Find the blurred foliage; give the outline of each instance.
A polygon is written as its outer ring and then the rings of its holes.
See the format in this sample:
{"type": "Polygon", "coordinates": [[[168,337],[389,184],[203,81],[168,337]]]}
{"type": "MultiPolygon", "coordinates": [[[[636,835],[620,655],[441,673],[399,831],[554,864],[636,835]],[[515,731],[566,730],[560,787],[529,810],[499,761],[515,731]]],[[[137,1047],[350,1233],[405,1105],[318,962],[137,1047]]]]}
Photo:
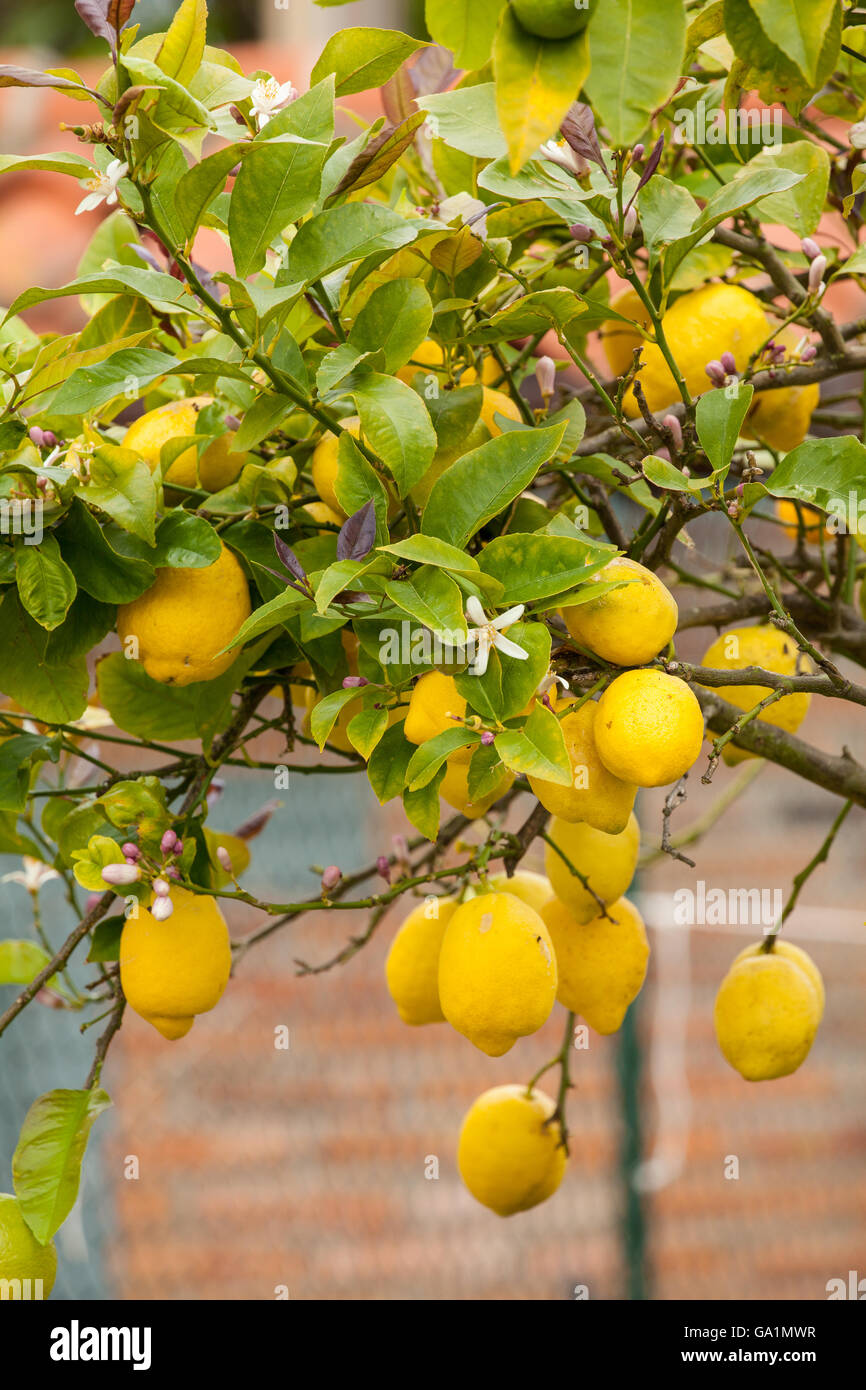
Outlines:
{"type": "MultiPolygon", "coordinates": [[[[69,54],[91,51],[101,52],[105,47],[91,37],[75,10],[73,0],[41,0],[35,5],[28,5],[19,0],[0,0],[0,44],[48,47],[69,54]]],[[[256,37],[258,30],[258,0],[209,0],[209,40],[217,44],[256,37]]],[[[144,33],[158,31],[166,27],[177,7],[176,0],[139,0],[135,17],[144,33]]]]}

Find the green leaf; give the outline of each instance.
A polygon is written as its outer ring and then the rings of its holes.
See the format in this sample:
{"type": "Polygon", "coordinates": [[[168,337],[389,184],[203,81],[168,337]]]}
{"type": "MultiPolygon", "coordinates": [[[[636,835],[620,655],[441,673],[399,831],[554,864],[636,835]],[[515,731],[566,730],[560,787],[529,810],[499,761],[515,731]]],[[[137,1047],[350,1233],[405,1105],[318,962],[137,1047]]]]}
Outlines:
{"type": "Polygon", "coordinates": [[[525,603],[569,590],[587,579],[610,558],[607,554],[598,564],[588,564],[596,555],[594,548],[580,539],[542,535],[535,533],[514,533],[494,538],[481,553],[480,564],[483,572],[499,580],[504,587],[500,602],[506,606],[516,603],[525,603]]]}
{"type": "Polygon", "coordinates": [[[810,502],[816,501],[825,506],[832,499],[842,505],[826,509],[844,513],[847,509],[849,491],[862,492],[866,485],[866,448],[856,437],[844,436],[805,441],[787,454],[763,485],[772,496],[810,502]]]}
{"type": "Polygon", "coordinates": [[[225,725],[231,713],[231,698],[238,678],[237,663],[217,679],[180,688],[166,686],[151,679],[141,665],[116,652],[103,658],[97,666],[97,683],[100,700],[118,727],[137,738],[153,739],[163,742],[201,738],[206,729],[225,725]]]}
{"type": "Polygon", "coordinates": [[[483,67],[489,60],[499,18],[505,0],[426,0],[425,15],[428,30],[435,42],[452,51],[455,65],[459,69],[471,70],[483,67]]]}
{"type": "Polygon", "coordinates": [[[154,270],[114,265],[110,271],[83,275],[64,286],[52,288],[34,287],[18,296],[6,313],[4,321],[25,310],[52,299],[88,294],[119,294],[130,293],[147,300],[156,311],[175,312],[181,307],[192,313],[198,313],[197,302],[183,283],[166,274],[154,270]]]}
{"type": "Polygon", "coordinates": [[[427,338],[433,315],[433,308],[428,291],[421,281],[403,278],[389,281],[375,289],[357,317],[349,334],[349,344],[361,352],[373,353],[380,350],[384,353],[386,373],[394,373],[409,361],[417,347],[427,338]]]}
{"type": "Polygon", "coordinates": [[[389,598],[401,609],[422,624],[447,645],[459,645],[465,642],[468,634],[463,609],[463,595],[453,579],[440,568],[425,566],[404,581],[385,581],[383,587],[389,598]]]}
{"type": "Polygon", "coordinates": [[[103,603],[118,604],[130,602],[146,591],[155,580],[155,570],[148,561],[120,553],[112,547],[106,532],[79,498],[74,498],[67,517],[55,533],[65,562],[70,566],[79,588],[103,603]]]}
{"type": "Polygon", "coordinates": [[[79,718],[86,707],[90,679],[84,654],[53,658],[48,650],[52,635],[37,624],[22,608],[16,590],[8,590],[0,603],[0,668],[3,691],[33,717],[49,723],[69,723],[79,718]]]}
{"type": "Polygon", "coordinates": [[[208,521],[203,518],[180,509],[175,509],[165,514],[156,531],[156,549],[152,562],[156,567],[189,568],[206,568],[219,558],[221,551],[220,537],[208,521]]]}
{"type": "Polygon", "coordinates": [[[370,784],[381,805],[402,794],[405,783],[406,770],[416,747],[405,738],[402,721],[387,729],[369,759],[367,771],[370,784]]]}
{"type": "Polygon", "coordinates": [[[335,93],[338,97],[366,91],[384,84],[410,55],[426,44],[397,30],[370,28],[347,28],[340,30],[329,39],[311,74],[311,82],[315,83],[332,73],[335,78],[335,93]]]}
{"type": "Polygon", "coordinates": [[[119,960],[120,941],[125,920],[122,914],[101,920],[95,927],[92,934],[90,948],[87,958],[88,963],[96,963],[119,960]]]}
{"type": "Polygon", "coordinates": [[[465,552],[435,537],[417,534],[395,543],[378,548],[402,559],[424,565],[431,565],[450,570],[470,574],[478,572],[480,563],[465,552]]]}
{"type": "Polygon", "coordinates": [[[388,713],[385,708],[372,706],[362,710],[351,719],[346,730],[348,740],[360,755],[367,759],[377,746],[388,726],[388,713]]]}
{"type": "Polygon", "coordinates": [[[552,288],[527,294],[513,304],[493,315],[484,323],[467,334],[467,342],[479,344],[489,344],[545,332],[551,327],[561,332],[586,311],[586,306],[573,291],[565,288],[552,288]]]}
{"type": "Polygon", "coordinates": [[[343,591],[361,587],[355,582],[378,562],[375,555],[372,560],[358,561],[349,559],[339,560],[330,565],[323,573],[315,589],[316,611],[324,615],[335,596],[343,591]]]}
{"type": "Polygon", "coordinates": [[[750,171],[785,169],[799,175],[801,181],[786,191],[774,194],[760,200],[758,212],[762,222],[784,225],[801,236],[811,235],[818,227],[827,197],[830,174],[830,162],[827,150],[811,141],[804,140],[764,147],[748,164],[750,171]]]}
{"type": "Polygon", "coordinates": [[[601,123],[607,128],[612,146],[627,146],[635,143],[648,125],[652,112],[666,103],[680,78],[686,39],[686,18],[683,0],[603,0],[603,14],[598,15],[588,29],[592,68],[586,83],[587,92],[601,123]]]}
{"type": "Polygon", "coordinates": [[[542,465],[554,456],[565,431],[565,424],[552,427],[504,433],[455,461],[434,485],[423,514],[422,531],[461,548],[489,520],[503,510],[528,486],[542,465]]]}
{"type": "Polygon", "coordinates": [[[57,540],[53,533],[47,532],[39,545],[32,545],[24,541],[15,546],[16,581],[21,602],[29,614],[44,628],[50,631],[58,627],[64,620],[77,591],[75,576],[62,557],[57,540]]]}
{"type": "Polygon", "coordinates": [[[151,544],[155,541],[156,487],[148,465],[129,449],[107,444],[96,449],[90,463],[90,480],[84,490],[84,500],[107,514],[124,529],[151,544]]]}
{"type": "MultiPolygon", "coordinates": [[[[704,478],[693,479],[688,477],[670,461],[653,455],[648,455],[642,461],[642,469],[648,481],[669,490],[692,493],[699,491],[702,485],[708,485],[710,479],[704,478]]],[[[578,599],[582,598],[580,593],[578,599]]]]}
{"type": "Polygon", "coordinates": [[[837,7],[837,0],[750,0],[751,7],[767,38],[789,58],[811,84],[818,86],[821,51],[825,37],[837,7]]]}
{"type": "Polygon", "coordinates": [[[496,736],[494,746],[503,763],[513,772],[540,778],[558,785],[568,786],[572,785],[572,770],[560,724],[555,715],[540,703],[536,703],[522,730],[507,730],[496,736]]]}
{"type": "Polygon", "coordinates": [[[0,744],[0,809],[7,811],[24,811],[30,785],[30,779],[34,764],[47,760],[57,761],[58,752],[56,743],[43,736],[24,733],[10,737],[4,736],[0,744]]]}
{"type": "Polygon", "coordinates": [[[176,218],[185,242],[190,243],[204,214],[215,197],[222,191],[229,173],[255,146],[249,142],[240,142],[226,146],[191,166],[176,184],[174,199],[176,218]]]}
{"type": "Polygon", "coordinates": [[[638,205],[644,241],[652,267],[665,246],[686,235],[700,214],[699,206],[688,190],[657,172],[638,195],[638,205]]]}
{"type": "Polygon", "coordinates": [[[277,235],[313,208],[319,197],[322,169],[333,135],[333,88],[329,80],[315,86],[266,127],[253,142],[242,162],[231,198],[228,227],[237,274],[243,278],[264,267],[266,250],[277,235]]]}
{"type": "Polygon", "coordinates": [[[418,747],[413,754],[406,769],[406,785],[409,791],[415,791],[425,786],[430,782],[452,753],[462,748],[478,745],[481,735],[464,727],[455,726],[436,735],[418,747]]]}
{"type": "Polygon", "coordinates": [[[137,348],[117,352],[98,365],[76,369],[55,395],[51,409],[58,414],[84,414],[93,411],[127,391],[134,391],[137,396],[167,371],[180,365],[178,358],[156,350],[137,348]]]}
{"type": "Polygon", "coordinates": [[[378,251],[396,250],[414,240],[418,231],[418,224],[408,221],[380,204],[348,203],[325,211],[303,224],[291,245],[285,283],[293,282],[310,283],[353,261],[361,260],[378,251]]]}
{"type": "Polygon", "coordinates": [[[528,653],[527,659],[523,660],[501,655],[494,648],[490,654],[488,668],[484,676],[475,676],[467,672],[457,675],[455,679],[458,690],[473,709],[483,716],[499,720],[509,719],[522,713],[550,668],[551,634],[544,624],[537,622],[517,622],[508,629],[507,636],[528,653]]]}
{"type": "Polygon", "coordinates": [[[477,158],[486,159],[497,159],[507,154],[507,143],[500,127],[497,114],[495,85],[490,82],[417,97],[416,104],[428,113],[428,122],[434,134],[452,148],[477,158]]]}
{"type": "Polygon", "coordinates": [[[445,775],[446,769],[444,763],[432,780],[423,787],[415,791],[404,791],[402,799],[405,813],[409,820],[424,837],[432,841],[438,833],[440,818],[439,787],[445,775]]]}
{"type": "Polygon", "coordinates": [[[718,225],[734,214],[773,193],[783,192],[800,182],[803,176],[789,170],[760,168],[754,172],[753,163],[747,165],[732,179],[709,198],[701,214],[688,234],[671,244],[664,253],[663,262],[665,277],[669,280],[673,272],[691,250],[718,225]]]}
{"type": "Polygon", "coordinates": [[[339,689],[328,694],[318,701],[313,708],[310,720],[310,733],[321,751],[336,722],[345,706],[359,699],[359,688],[349,689],[339,689]]]}
{"type": "Polygon", "coordinates": [[[93,1122],[112,1103],[104,1090],[68,1090],[58,1089],[40,1096],[31,1106],[25,1118],[12,1161],[13,1183],[23,1216],[37,1240],[44,1245],[54,1236],[75,1204],[79,1189],[81,1165],[93,1122]]]}
{"type": "Polygon", "coordinates": [[[701,444],[711,463],[715,472],[724,472],[730,464],[743,423],[750,407],[754,391],[752,385],[740,383],[736,394],[729,395],[726,389],[708,391],[699,398],[696,409],[696,427],[701,444]]]}
{"type": "Polygon", "coordinates": [[[27,985],[49,964],[51,957],[42,947],[31,941],[7,939],[0,942],[0,985],[27,985]]]}
{"type": "Polygon", "coordinates": [[[816,62],[814,79],[805,77],[799,67],[769,38],[749,0],[724,0],[725,35],[738,60],[737,86],[757,89],[762,100],[771,104],[781,100],[794,115],[798,115],[812,93],[830,77],[839,59],[842,28],[842,7],[838,0],[834,3],[825,26],[815,31],[815,42],[820,44],[816,62]]]}
{"type": "Polygon", "coordinates": [[[399,495],[404,496],[420,479],[429,467],[437,448],[437,437],[422,398],[410,387],[397,378],[376,373],[362,377],[353,394],[366,443],[387,466],[396,484],[399,495]]]}
{"type": "Polygon", "coordinates": [[[233,443],[233,450],[237,452],[252,449],[279,427],[282,422],[294,407],[292,401],[284,395],[274,395],[262,393],[246,413],[233,443]]]}
{"type": "MultiPolygon", "coordinates": [[[[46,153],[32,156],[24,156],[11,154],[0,156],[0,174],[7,173],[24,172],[34,170],[68,174],[77,179],[92,178],[96,171],[92,163],[81,155],[65,152],[46,153]]],[[[5,85],[0,76],[0,86],[5,85]]]]}
{"type": "Polygon", "coordinates": [[[367,501],[373,500],[377,521],[377,540],[382,541],[387,535],[388,495],[377,472],[360,451],[354,438],[349,432],[344,430],[339,439],[337,476],[334,485],[336,496],[347,516],[353,515],[364,506],[367,501]]]}
{"type": "Polygon", "coordinates": [[[157,55],[157,64],[162,71],[187,87],[198,71],[204,55],[206,39],[207,0],[184,0],[175,14],[157,55]]]}
{"type": "MultiPolygon", "coordinates": [[[[509,5],[503,12],[494,42],[493,55],[497,109],[500,126],[506,138],[511,172],[515,173],[523,167],[544,141],[555,134],[590,72],[589,42],[585,31],[567,39],[549,40],[530,35],[519,23],[509,5]]],[[[619,42],[622,37],[614,24],[605,23],[604,29],[612,28],[619,42]]]]}

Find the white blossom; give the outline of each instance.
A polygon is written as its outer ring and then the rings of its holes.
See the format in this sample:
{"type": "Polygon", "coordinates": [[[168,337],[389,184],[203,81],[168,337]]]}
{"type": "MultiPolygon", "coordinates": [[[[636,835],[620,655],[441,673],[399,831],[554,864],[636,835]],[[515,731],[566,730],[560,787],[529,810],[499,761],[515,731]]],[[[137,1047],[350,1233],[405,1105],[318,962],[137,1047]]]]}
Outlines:
{"type": "Polygon", "coordinates": [[[298,92],[290,81],[280,84],[273,77],[257,80],[252,88],[251,97],[252,111],[260,131],[270,122],[274,114],[297,98],[298,92]]]}
{"type": "Polygon", "coordinates": [[[26,888],[29,893],[36,894],[44,883],[59,877],[58,873],[47,865],[29,856],[24,856],[22,861],[23,869],[5,874],[0,880],[0,883],[16,883],[26,888]]]}
{"type": "Polygon", "coordinates": [[[484,675],[487,669],[491,649],[496,648],[500,653],[518,660],[528,659],[528,653],[505,636],[502,631],[521,619],[525,605],[516,605],[492,620],[487,617],[477,596],[469,596],[466,606],[466,619],[472,626],[465,644],[466,651],[472,662],[469,673],[480,676],[484,675]]]}
{"type": "Polygon", "coordinates": [[[105,201],[108,206],[114,206],[118,200],[117,188],[120,182],[128,173],[128,164],[114,158],[103,172],[98,172],[93,178],[81,181],[81,186],[89,191],[75,210],[76,215],[86,211],[92,211],[105,201]]]}

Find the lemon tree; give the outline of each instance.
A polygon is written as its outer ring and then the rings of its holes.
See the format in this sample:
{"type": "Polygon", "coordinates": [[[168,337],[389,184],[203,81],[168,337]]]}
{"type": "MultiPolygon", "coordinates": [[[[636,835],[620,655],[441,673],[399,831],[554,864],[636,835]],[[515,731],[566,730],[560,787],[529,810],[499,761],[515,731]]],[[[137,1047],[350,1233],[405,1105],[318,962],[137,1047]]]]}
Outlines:
{"type": "Polygon", "coordinates": [[[93,235],[75,278],[60,286],[21,285],[0,326],[0,852],[24,861],[11,877],[37,901],[46,877],[62,877],[70,912],[0,946],[1,1034],[42,1002],[76,1012],[97,1041],[83,1086],[33,1097],[0,1207],[0,1269],[53,1279],[53,1237],[73,1206],[90,1128],[109,1103],[102,1067],[120,1027],[153,1027],[172,1048],[216,1006],[259,939],[333,906],[367,921],[334,956],[298,964],[305,976],[349,965],[396,903],[400,910],[381,997],[410,1026],[450,1026],[497,1062],[502,1081],[470,1107],[454,1155],[470,1192],[503,1217],[552,1196],[566,1169],[571,1038],[578,1015],[600,1035],[617,1031],[651,967],[647,933],[629,894],[643,841],[681,859],[747,782],[722,787],[716,807],[676,835],[668,822],[698,775],[709,784],[724,760],[761,759],[835,795],[839,811],[768,937],[731,963],[714,1014],[721,1055],[748,1081],[780,1077],[805,1062],[825,1004],[818,968],[784,936],[803,882],[824,861],[847,814],[866,808],[866,766],[802,726],[811,700],[866,704],[863,392],[866,324],[833,313],[864,275],[865,11],[828,0],[816,25],[808,3],[533,0],[426,0],[426,38],[364,27],[337,32],[308,72],[250,72],[207,41],[207,0],[182,0],[163,33],[141,29],[135,0],[94,0],[77,8],[105,48],[105,70],[91,85],[73,70],[0,69],[4,88],[51,87],[68,100],[74,149],[0,157],[0,171],[66,180],[93,235]],[[294,901],[258,881],[254,838],[273,809],[272,789],[295,774],[366,779],[372,800],[407,822],[400,846],[367,865],[329,864],[315,893],[294,901]],[[226,770],[266,783],[262,814],[242,828],[221,824],[219,789],[226,770]],[[536,1077],[526,1076],[519,1041],[543,1025],[560,1002],[564,1045],[536,1077]],[[68,296],[82,308],[83,328],[37,334],[28,313],[68,296]],[[336,111],[375,87],[386,114],[345,134],[336,111]],[[223,909],[239,900],[258,916],[244,943],[231,942],[223,909]],[[249,747],[265,729],[283,738],[283,756],[264,764],[249,747]],[[666,788],[663,824],[651,824],[639,792],[666,788]],[[692,630],[703,630],[704,662],[687,659],[692,630]],[[205,263],[215,237],[228,270],[205,263]],[[547,872],[520,867],[533,846],[547,872]]]}

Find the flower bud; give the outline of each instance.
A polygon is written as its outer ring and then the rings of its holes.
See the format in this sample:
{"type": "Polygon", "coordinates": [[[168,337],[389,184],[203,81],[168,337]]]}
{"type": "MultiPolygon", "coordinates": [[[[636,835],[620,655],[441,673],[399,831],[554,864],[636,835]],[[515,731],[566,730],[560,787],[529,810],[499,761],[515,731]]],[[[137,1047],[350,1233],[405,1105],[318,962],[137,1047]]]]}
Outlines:
{"type": "Polygon", "coordinates": [[[161,838],[160,847],[163,854],[168,854],[174,852],[177,841],[176,832],[172,829],[167,829],[161,838]]]}
{"type": "Polygon", "coordinates": [[[136,861],[141,857],[141,852],[138,846],[131,842],[127,842],[122,845],[122,851],[127,858],[136,861]]]}
{"type": "Polygon", "coordinates": [[[804,237],[801,241],[801,249],[811,262],[821,254],[820,246],[810,237],[804,237]]]}
{"type": "Polygon", "coordinates": [[[48,430],[43,432],[43,442],[46,447],[50,448],[54,448],[57,446],[58,442],[57,438],[53,431],[48,430]]]}
{"type": "Polygon", "coordinates": [[[174,881],[180,881],[181,875],[179,870],[176,866],[172,865],[166,868],[164,872],[166,877],[171,879],[174,881]]]}
{"type": "Polygon", "coordinates": [[[227,849],[223,846],[218,846],[216,852],[216,856],[219,863],[226,873],[233,875],[233,867],[231,858],[227,849]]]}
{"type": "Polygon", "coordinates": [[[800,361],[805,363],[814,360],[817,355],[817,349],[815,345],[810,343],[803,348],[800,353],[800,361]]]}
{"type": "Polygon", "coordinates": [[[810,293],[817,294],[823,290],[823,276],[827,266],[827,260],[824,255],[820,255],[812,261],[809,269],[808,286],[810,293]]]}
{"type": "Polygon", "coordinates": [[[153,881],[152,886],[154,893],[159,897],[167,897],[170,892],[170,884],[163,878],[158,878],[153,881]]]}
{"type": "Polygon", "coordinates": [[[629,238],[633,235],[637,225],[637,212],[633,205],[626,212],[624,217],[623,226],[624,235],[629,238]]]}
{"type": "Polygon", "coordinates": [[[663,422],[664,427],[669,430],[673,437],[675,446],[679,449],[683,444],[682,428],[677,415],[669,414],[664,417],[663,422]]]}
{"type": "Polygon", "coordinates": [[[384,855],[380,855],[377,859],[377,872],[384,880],[387,884],[391,882],[391,866],[388,857],[384,855]]]}
{"type": "Polygon", "coordinates": [[[553,395],[555,390],[556,365],[552,358],[548,356],[541,356],[536,363],[536,376],[542,396],[545,400],[549,400],[553,395]]]}
{"type": "Polygon", "coordinates": [[[355,676],[351,675],[344,678],[341,686],[345,689],[361,688],[369,684],[368,680],[364,677],[359,675],[355,676]]]}
{"type": "Polygon", "coordinates": [[[141,870],[136,864],[120,863],[109,863],[101,872],[101,877],[107,883],[113,886],[125,886],[137,882],[141,876],[141,870]]]}
{"type": "Polygon", "coordinates": [[[486,730],[481,734],[481,744],[484,746],[489,746],[493,744],[495,740],[495,736],[492,731],[486,730]]]}
{"type": "Polygon", "coordinates": [[[580,243],[589,243],[594,239],[595,235],[592,229],[585,224],[579,223],[575,223],[569,227],[571,237],[576,241],[580,243]]]}
{"type": "Polygon", "coordinates": [[[232,104],[229,109],[232,116],[237,124],[244,126],[248,125],[247,124],[246,120],[237,105],[232,104]]]}
{"type": "Polygon", "coordinates": [[[640,161],[644,157],[645,151],[645,147],[643,143],[638,143],[633,149],[631,159],[632,164],[640,161]]]}
{"type": "Polygon", "coordinates": [[[670,463],[671,459],[670,450],[666,446],[662,446],[655,450],[654,456],[670,463]]]}
{"type": "Polygon", "coordinates": [[[326,868],[322,875],[321,883],[323,892],[326,893],[337,886],[343,876],[338,866],[333,865],[326,868]]]}
{"type": "Polygon", "coordinates": [[[179,839],[177,839],[175,844],[173,853],[177,856],[182,855],[183,851],[183,842],[179,839]]]}
{"type": "Polygon", "coordinates": [[[232,431],[236,431],[241,427],[241,422],[238,417],[232,414],[227,414],[224,418],[224,422],[228,430],[232,431]]]}
{"type": "Polygon", "coordinates": [[[720,387],[724,386],[726,382],[726,373],[720,361],[713,359],[706,364],[705,371],[708,376],[715,386],[720,387]]]}
{"type": "Polygon", "coordinates": [[[29,437],[32,443],[38,448],[43,447],[45,441],[44,438],[44,434],[41,428],[37,426],[32,426],[29,431],[29,437]]]}
{"type": "Polygon", "coordinates": [[[171,917],[174,910],[174,906],[170,898],[166,897],[157,897],[150,909],[151,914],[154,919],[158,921],[164,921],[171,917]]]}
{"type": "Polygon", "coordinates": [[[735,375],[737,372],[737,366],[736,361],[733,355],[730,351],[724,351],[720,358],[720,364],[727,375],[735,375]]]}

